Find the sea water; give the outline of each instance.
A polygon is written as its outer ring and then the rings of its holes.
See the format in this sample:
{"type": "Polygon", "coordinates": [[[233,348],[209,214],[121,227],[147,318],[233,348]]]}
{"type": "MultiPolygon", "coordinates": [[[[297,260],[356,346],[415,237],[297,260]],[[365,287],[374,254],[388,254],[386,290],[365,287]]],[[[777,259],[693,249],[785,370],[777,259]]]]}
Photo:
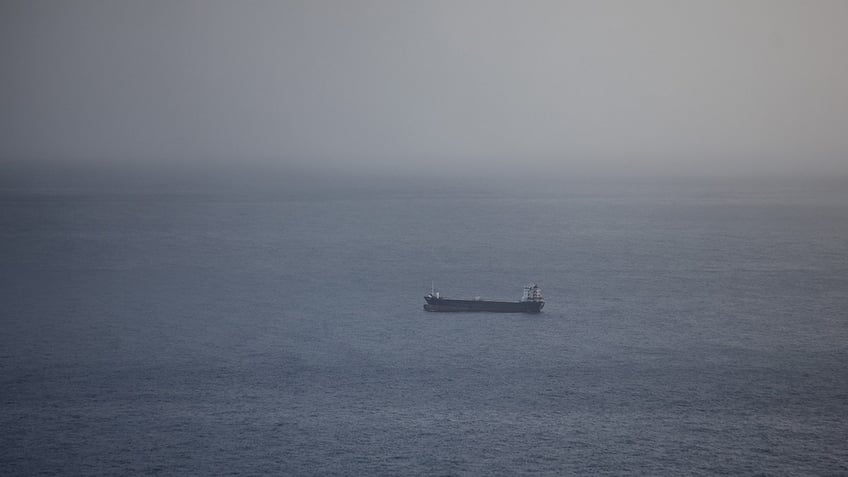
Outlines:
{"type": "Polygon", "coordinates": [[[497,189],[401,187],[326,194],[178,193],[104,193],[93,191],[4,191],[0,200],[0,469],[2,475],[251,474],[305,475],[724,474],[848,474],[848,198],[844,188],[736,183],[497,189]],[[541,285],[547,303],[542,314],[441,314],[421,310],[432,283],[446,297],[516,300],[531,280],[541,285]]]}

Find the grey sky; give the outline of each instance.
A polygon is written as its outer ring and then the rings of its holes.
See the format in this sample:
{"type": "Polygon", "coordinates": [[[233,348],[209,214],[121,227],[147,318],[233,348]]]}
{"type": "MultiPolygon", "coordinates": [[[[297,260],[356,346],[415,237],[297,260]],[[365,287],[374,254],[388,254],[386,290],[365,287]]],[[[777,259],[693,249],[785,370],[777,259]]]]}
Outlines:
{"type": "Polygon", "coordinates": [[[848,1],[470,1],[108,1],[6,1],[0,4],[0,159],[5,160],[247,162],[292,164],[337,170],[349,167],[412,171],[435,167],[463,170],[526,170],[534,174],[615,171],[653,173],[848,172],[848,1]]]}

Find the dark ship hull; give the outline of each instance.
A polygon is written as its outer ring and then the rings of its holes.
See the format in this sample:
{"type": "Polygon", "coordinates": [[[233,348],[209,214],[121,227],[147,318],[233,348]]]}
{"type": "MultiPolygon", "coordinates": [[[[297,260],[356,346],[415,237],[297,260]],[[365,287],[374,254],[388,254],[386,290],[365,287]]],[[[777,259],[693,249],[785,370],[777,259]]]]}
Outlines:
{"type": "Polygon", "coordinates": [[[544,305],[544,301],[530,301],[508,302],[477,300],[459,300],[439,298],[433,296],[426,296],[425,299],[428,303],[424,305],[424,310],[434,312],[489,312],[512,313],[539,313],[544,305]]]}

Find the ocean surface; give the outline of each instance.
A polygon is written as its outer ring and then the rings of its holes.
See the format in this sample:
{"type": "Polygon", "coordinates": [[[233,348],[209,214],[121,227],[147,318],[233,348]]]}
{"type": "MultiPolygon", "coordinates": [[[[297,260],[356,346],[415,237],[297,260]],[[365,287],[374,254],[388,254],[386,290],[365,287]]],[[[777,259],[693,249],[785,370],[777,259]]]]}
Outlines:
{"type": "Polygon", "coordinates": [[[390,187],[309,194],[4,190],[0,201],[0,475],[255,475],[604,475],[843,475],[848,474],[848,187],[745,182],[702,182],[532,188],[390,187]],[[542,314],[429,314],[421,309],[433,281],[444,296],[517,300],[528,281],[540,284],[547,303],[542,314]]]}

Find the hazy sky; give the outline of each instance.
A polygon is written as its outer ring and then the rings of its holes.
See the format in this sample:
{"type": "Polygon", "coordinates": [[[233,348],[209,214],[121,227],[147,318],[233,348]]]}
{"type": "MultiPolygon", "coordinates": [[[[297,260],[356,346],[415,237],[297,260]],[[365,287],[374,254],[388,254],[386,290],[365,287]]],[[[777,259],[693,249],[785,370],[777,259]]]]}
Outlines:
{"type": "Polygon", "coordinates": [[[331,170],[381,167],[392,171],[439,170],[526,171],[533,174],[619,171],[647,173],[848,173],[848,1],[791,0],[671,1],[212,1],[208,0],[118,1],[4,1],[0,5],[0,150],[2,161],[141,162],[304,164],[331,170]]]}

